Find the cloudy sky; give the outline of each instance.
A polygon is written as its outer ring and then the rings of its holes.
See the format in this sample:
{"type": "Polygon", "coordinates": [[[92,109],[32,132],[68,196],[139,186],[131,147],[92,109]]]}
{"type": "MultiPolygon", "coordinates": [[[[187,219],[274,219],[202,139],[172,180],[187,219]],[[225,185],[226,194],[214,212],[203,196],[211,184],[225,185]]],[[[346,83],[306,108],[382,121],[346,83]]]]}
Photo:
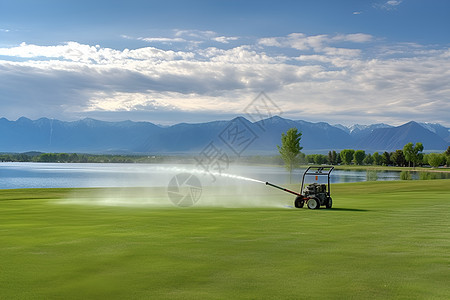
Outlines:
{"type": "Polygon", "coordinates": [[[0,116],[13,120],[23,116],[33,119],[43,117],[72,120],[88,117],[111,121],[130,120],[168,124],[228,119],[245,114],[245,109],[262,92],[271,99],[274,113],[290,119],[348,125],[380,123],[399,125],[412,120],[450,125],[450,1],[438,0],[259,1],[139,1],[135,0],[115,1],[0,0],[0,116]]]}

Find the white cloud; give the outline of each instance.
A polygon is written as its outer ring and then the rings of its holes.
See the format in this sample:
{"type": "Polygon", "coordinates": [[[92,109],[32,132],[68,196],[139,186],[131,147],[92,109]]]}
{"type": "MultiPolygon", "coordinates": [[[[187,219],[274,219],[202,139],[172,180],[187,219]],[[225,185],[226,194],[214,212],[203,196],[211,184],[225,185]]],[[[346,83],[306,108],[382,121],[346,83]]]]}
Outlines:
{"type": "Polygon", "coordinates": [[[325,53],[331,55],[342,55],[346,56],[353,55],[360,55],[360,50],[356,49],[351,49],[339,47],[331,47],[330,45],[342,42],[359,43],[365,43],[369,42],[374,38],[370,35],[361,33],[351,34],[339,34],[334,36],[324,35],[320,35],[308,36],[302,33],[293,33],[285,37],[281,37],[263,38],[258,41],[259,44],[265,46],[292,48],[301,51],[313,51],[317,53],[325,53]]]}
{"type": "Polygon", "coordinates": [[[334,47],[326,47],[321,50],[325,53],[325,54],[335,56],[358,56],[361,54],[361,50],[357,49],[336,48],[334,47]]]}
{"type": "Polygon", "coordinates": [[[134,61],[129,60],[138,60],[155,61],[166,60],[187,59],[192,58],[194,54],[190,52],[163,50],[152,47],[146,47],[133,50],[126,49],[122,51],[109,48],[102,48],[98,45],[94,46],[80,44],[75,42],[69,42],[65,44],[54,46],[44,46],[30,45],[22,42],[19,47],[5,48],[0,48],[0,55],[8,56],[12,57],[29,58],[33,61],[42,61],[43,58],[54,59],[61,59],[74,62],[78,62],[98,64],[111,64],[116,63],[123,64],[127,64],[134,61]]]}
{"type": "MultiPolygon", "coordinates": [[[[287,116],[334,122],[363,118],[367,123],[378,122],[396,123],[410,120],[439,122],[450,126],[448,115],[450,108],[450,50],[427,47],[415,44],[377,44],[373,37],[364,33],[309,36],[301,33],[294,33],[287,36],[260,39],[251,44],[227,48],[219,42],[218,47],[199,48],[182,51],[166,50],[153,47],[120,50],[71,42],[62,45],[42,46],[23,43],[15,47],[0,48],[0,99],[3,116],[31,115],[55,117],[73,114],[103,112],[176,111],[214,113],[225,110],[228,114],[242,114],[242,108],[261,91],[267,92],[287,116]],[[356,48],[342,48],[341,44],[353,44],[356,48]]],[[[212,32],[201,32],[212,39],[222,37],[212,32]]],[[[200,33],[184,32],[177,37],[183,39],[188,35],[200,33]]]]}
{"type": "Polygon", "coordinates": [[[354,34],[343,34],[337,35],[331,40],[336,41],[344,41],[356,43],[364,43],[369,42],[373,40],[373,36],[368,34],[358,33],[354,34]]]}
{"type": "Polygon", "coordinates": [[[157,43],[170,45],[173,43],[183,43],[191,47],[198,47],[200,44],[211,41],[220,43],[224,44],[228,44],[232,41],[235,41],[239,39],[239,37],[231,36],[219,36],[216,32],[212,31],[190,30],[173,30],[173,37],[139,37],[135,38],[127,35],[121,35],[121,37],[125,39],[145,41],[144,42],[159,44],[157,43]]]}
{"type": "Polygon", "coordinates": [[[151,110],[157,110],[159,109],[168,110],[175,109],[167,101],[154,99],[152,94],[146,93],[137,93],[115,92],[107,93],[109,92],[97,92],[91,97],[87,106],[86,111],[109,111],[113,112],[118,111],[131,111],[140,109],[151,110]]]}
{"type": "Polygon", "coordinates": [[[211,41],[215,41],[217,42],[226,44],[232,41],[238,40],[240,38],[231,36],[230,37],[226,36],[219,36],[216,32],[212,31],[190,30],[176,30],[175,32],[175,36],[178,37],[183,37],[183,38],[192,42],[196,42],[198,43],[210,40],[211,41]]]}
{"type": "Polygon", "coordinates": [[[268,46],[281,47],[283,46],[279,39],[274,37],[269,37],[271,38],[262,38],[257,42],[261,45],[268,46]]]}
{"type": "Polygon", "coordinates": [[[212,38],[212,40],[222,43],[227,44],[231,41],[232,41],[238,40],[238,37],[231,37],[220,36],[212,38]]]}
{"type": "Polygon", "coordinates": [[[403,1],[404,0],[388,0],[390,1],[386,1],[380,4],[381,3],[376,3],[373,5],[375,8],[379,8],[387,10],[391,10],[396,9],[396,7],[400,5],[403,1]]]}
{"type": "Polygon", "coordinates": [[[139,37],[138,40],[141,40],[150,43],[171,43],[175,42],[178,43],[182,42],[186,42],[186,40],[181,38],[168,38],[164,37],[148,38],[139,37]]]}
{"type": "Polygon", "coordinates": [[[213,31],[190,30],[189,30],[175,30],[175,36],[179,37],[182,36],[199,39],[209,39],[213,38],[217,36],[217,33],[213,31]]]}
{"type": "Polygon", "coordinates": [[[396,6],[402,3],[402,0],[390,0],[386,2],[386,5],[396,6]]]}

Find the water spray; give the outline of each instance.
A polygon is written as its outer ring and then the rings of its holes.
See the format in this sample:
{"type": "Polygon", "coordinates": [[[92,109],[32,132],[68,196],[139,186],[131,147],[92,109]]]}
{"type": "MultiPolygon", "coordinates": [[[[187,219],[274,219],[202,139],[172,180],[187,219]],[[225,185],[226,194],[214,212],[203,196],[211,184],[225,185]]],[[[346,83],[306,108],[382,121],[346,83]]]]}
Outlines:
{"type": "Polygon", "coordinates": [[[180,173],[187,173],[203,175],[211,175],[215,177],[221,177],[233,179],[242,180],[258,183],[264,184],[265,182],[260,180],[248,177],[232,174],[220,172],[215,171],[198,169],[198,168],[191,169],[176,167],[160,167],[161,170],[168,171],[172,171],[180,173]]]}

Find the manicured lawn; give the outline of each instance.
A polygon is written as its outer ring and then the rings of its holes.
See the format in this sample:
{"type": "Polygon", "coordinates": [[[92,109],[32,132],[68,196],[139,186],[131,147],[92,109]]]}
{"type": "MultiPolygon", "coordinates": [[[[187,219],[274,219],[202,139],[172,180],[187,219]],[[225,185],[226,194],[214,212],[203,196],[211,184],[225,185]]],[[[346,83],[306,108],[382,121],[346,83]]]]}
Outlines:
{"type": "Polygon", "coordinates": [[[289,194],[262,185],[250,188],[204,189],[202,198],[206,204],[190,208],[179,208],[171,206],[164,188],[144,189],[79,189],[0,190],[0,299],[75,299],[98,298],[130,299],[312,299],[448,299],[450,294],[449,282],[450,276],[450,180],[375,182],[332,185],[334,208],[315,210],[289,208],[293,199],[289,194]],[[233,208],[217,207],[212,200],[233,208]],[[153,199],[148,203],[144,202],[146,197],[153,199]]]}

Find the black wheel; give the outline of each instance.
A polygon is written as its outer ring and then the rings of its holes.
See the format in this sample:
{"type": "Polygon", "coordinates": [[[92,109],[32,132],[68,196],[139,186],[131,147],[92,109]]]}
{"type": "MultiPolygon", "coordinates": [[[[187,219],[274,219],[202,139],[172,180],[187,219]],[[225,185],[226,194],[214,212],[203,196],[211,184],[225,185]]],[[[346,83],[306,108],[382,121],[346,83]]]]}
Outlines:
{"type": "Polygon", "coordinates": [[[294,206],[297,208],[303,208],[304,204],[304,201],[302,197],[298,196],[298,198],[297,196],[294,202],[294,206]]]}
{"type": "Polygon", "coordinates": [[[310,198],[307,203],[308,208],[311,209],[318,209],[320,206],[319,202],[317,198],[310,198]]]}
{"type": "Polygon", "coordinates": [[[326,205],[327,210],[328,209],[332,208],[332,199],[333,198],[329,197],[327,202],[326,205]]]}

